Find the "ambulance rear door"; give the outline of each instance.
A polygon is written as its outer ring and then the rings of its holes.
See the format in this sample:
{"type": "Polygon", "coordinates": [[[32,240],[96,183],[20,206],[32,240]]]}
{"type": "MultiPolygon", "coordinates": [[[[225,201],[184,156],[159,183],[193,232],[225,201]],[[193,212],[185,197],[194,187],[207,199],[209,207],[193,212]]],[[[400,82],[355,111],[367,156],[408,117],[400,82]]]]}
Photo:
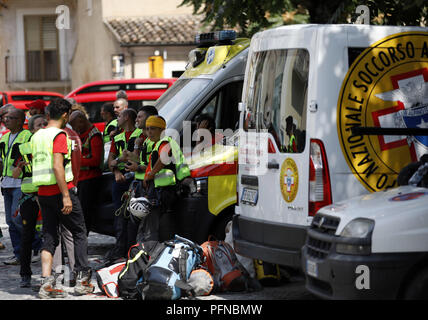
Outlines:
{"type": "MultiPolygon", "coordinates": [[[[309,95],[309,81],[314,57],[310,54],[316,40],[316,32],[310,28],[293,32],[292,28],[285,29],[279,28],[255,36],[251,42],[250,53],[247,66],[246,79],[243,96],[243,105],[246,110],[242,118],[242,127],[246,138],[240,140],[239,159],[239,207],[237,212],[248,218],[275,224],[308,225],[308,191],[310,147],[307,131],[307,118],[309,95]],[[253,140],[254,134],[258,136],[256,146],[251,142],[246,143],[245,139],[253,140]],[[256,156],[257,161],[252,161],[252,154],[256,156]]],[[[263,234],[263,242],[267,245],[274,245],[269,238],[270,234],[263,234]]]]}

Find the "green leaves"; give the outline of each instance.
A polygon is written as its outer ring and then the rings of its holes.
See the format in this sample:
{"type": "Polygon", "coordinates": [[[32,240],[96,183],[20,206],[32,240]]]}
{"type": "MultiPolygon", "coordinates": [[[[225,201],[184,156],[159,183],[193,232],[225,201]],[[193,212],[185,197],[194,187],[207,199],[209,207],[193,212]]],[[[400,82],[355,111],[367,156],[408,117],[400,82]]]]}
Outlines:
{"type": "Polygon", "coordinates": [[[355,10],[358,5],[367,5],[370,10],[371,24],[398,25],[419,25],[426,20],[428,13],[428,8],[425,0],[331,0],[327,1],[321,0],[182,0],[181,6],[192,5],[194,14],[200,14],[204,16],[203,22],[212,25],[212,30],[219,30],[227,28],[238,28],[240,36],[250,37],[255,33],[264,29],[285,24],[304,23],[348,23],[355,20],[356,16],[355,10]]]}

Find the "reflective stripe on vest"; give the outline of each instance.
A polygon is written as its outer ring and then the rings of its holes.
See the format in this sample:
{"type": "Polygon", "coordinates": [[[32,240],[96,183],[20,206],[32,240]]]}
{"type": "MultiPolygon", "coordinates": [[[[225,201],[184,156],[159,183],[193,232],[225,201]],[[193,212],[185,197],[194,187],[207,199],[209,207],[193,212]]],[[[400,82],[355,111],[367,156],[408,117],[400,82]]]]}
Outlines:
{"type": "Polygon", "coordinates": [[[21,191],[24,193],[33,193],[38,191],[38,187],[33,184],[32,177],[32,166],[28,157],[29,154],[31,154],[31,142],[27,142],[20,145],[19,144],[19,149],[22,156],[25,162],[28,164],[24,166],[23,169],[24,172],[21,184],[21,191]]]}
{"type": "MultiPolygon", "coordinates": [[[[170,169],[162,169],[155,175],[154,179],[155,187],[160,187],[172,185],[176,185],[176,179],[181,180],[186,177],[190,176],[190,170],[185,162],[184,157],[179,146],[173,138],[166,136],[164,138],[157,142],[152,152],[158,152],[160,145],[164,142],[168,142],[171,148],[175,164],[175,173],[170,169]]],[[[154,166],[153,162],[151,166],[154,166]]]]}
{"type": "MultiPolygon", "coordinates": [[[[92,138],[93,137],[98,134],[101,136],[101,132],[94,126],[91,131],[90,131],[86,140],[84,144],[82,144],[82,156],[83,156],[83,150],[88,148],[89,152],[88,154],[83,157],[85,158],[91,158],[92,156],[92,151],[91,147],[90,142],[92,138]]],[[[104,166],[104,152],[102,152],[101,155],[100,163],[98,167],[80,167],[80,171],[89,170],[95,168],[100,168],[98,169],[103,170],[104,166]]]]}
{"type": "MultiPolygon", "coordinates": [[[[3,170],[2,175],[5,176],[12,177],[13,163],[16,160],[11,158],[13,149],[16,144],[19,147],[20,144],[28,142],[28,141],[32,134],[29,130],[23,130],[18,133],[13,141],[9,149],[9,145],[10,131],[2,137],[0,141],[4,146],[1,156],[3,160],[3,170]]],[[[20,180],[22,177],[22,172],[19,178],[20,180]]]]}
{"type": "Polygon", "coordinates": [[[107,134],[109,128],[112,127],[117,127],[117,119],[115,119],[111,121],[105,126],[103,133],[103,142],[106,143],[111,141],[110,136],[111,135],[107,134]]]}
{"type": "MultiPolygon", "coordinates": [[[[125,149],[128,150],[128,144],[131,139],[135,139],[139,137],[142,133],[142,129],[136,128],[132,133],[127,142],[126,139],[125,132],[120,133],[120,134],[115,136],[114,138],[114,142],[116,147],[116,151],[118,152],[117,157],[120,157],[125,149]],[[123,150],[121,147],[118,143],[123,142],[123,150]]],[[[125,164],[121,162],[118,165],[118,169],[122,171],[123,170],[125,169],[125,164]]]]}
{"type": "MultiPolygon", "coordinates": [[[[37,186],[44,185],[52,185],[57,184],[56,178],[53,169],[53,142],[56,136],[62,132],[66,132],[60,129],[53,127],[38,130],[33,136],[31,141],[33,160],[33,184],[37,186]]],[[[65,179],[67,183],[73,180],[73,176],[71,164],[71,142],[67,135],[67,141],[68,153],[64,157],[66,161],[65,170],[65,179]]]]}
{"type": "MultiPolygon", "coordinates": [[[[147,166],[149,162],[150,156],[154,147],[155,143],[148,138],[147,137],[143,143],[142,151],[140,153],[140,165],[145,166],[147,166]],[[144,159],[144,154],[146,157],[146,159],[144,159]]],[[[143,172],[137,172],[139,171],[135,172],[135,179],[140,180],[144,180],[145,175],[145,171],[143,172]]]]}

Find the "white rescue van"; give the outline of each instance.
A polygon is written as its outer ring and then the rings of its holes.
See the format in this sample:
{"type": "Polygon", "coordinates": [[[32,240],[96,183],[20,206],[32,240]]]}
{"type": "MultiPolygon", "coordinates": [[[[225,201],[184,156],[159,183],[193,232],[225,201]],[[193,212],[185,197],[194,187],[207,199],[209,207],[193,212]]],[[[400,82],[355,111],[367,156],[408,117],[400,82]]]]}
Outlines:
{"type": "Polygon", "coordinates": [[[426,97],[428,78],[428,29],[420,27],[405,27],[358,25],[294,25],[281,27],[257,33],[251,41],[245,77],[241,108],[241,128],[244,133],[240,140],[238,186],[239,204],[235,209],[233,228],[235,249],[239,254],[286,266],[301,268],[301,250],[314,215],[322,207],[351,197],[395,187],[397,175],[401,168],[413,161],[428,150],[428,142],[419,137],[399,136],[375,136],[353,135],[350,128],[359,126],[374,127],[416,127],[428,124],[428,110],[416,108],[426,97]],[[267,146],[262,144],[249,144],[247,138],[267,136],[267,146]]]}
{"type": "Polygon", "coordinates": [[[428,216],[427,212],[428,200],[428,189],[414,186],[402,186],[389,190],[351,198],[320,209],[316,215],[308,232],[308,238],[303,250],[303,266],[306,276],[306,288],[312,293],[322,298],[333,299],[426,299],[428,295],[428,216]]]}

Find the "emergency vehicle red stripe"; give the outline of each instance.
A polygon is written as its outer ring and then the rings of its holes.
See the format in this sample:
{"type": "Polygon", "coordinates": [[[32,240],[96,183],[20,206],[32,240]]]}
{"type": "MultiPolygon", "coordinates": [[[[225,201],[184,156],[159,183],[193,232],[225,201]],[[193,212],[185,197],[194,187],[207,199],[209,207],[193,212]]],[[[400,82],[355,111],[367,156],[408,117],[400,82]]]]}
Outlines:
{"type": "Polygon", "coordinates": [[[232,163],[234,164],[224,164],[226,163],[218,164],[213,164],[205,166],[191,170],[191,177],[195,178],[211,176],[230,175],[236,175],[237,173],[237,162],[232,163]]]}

